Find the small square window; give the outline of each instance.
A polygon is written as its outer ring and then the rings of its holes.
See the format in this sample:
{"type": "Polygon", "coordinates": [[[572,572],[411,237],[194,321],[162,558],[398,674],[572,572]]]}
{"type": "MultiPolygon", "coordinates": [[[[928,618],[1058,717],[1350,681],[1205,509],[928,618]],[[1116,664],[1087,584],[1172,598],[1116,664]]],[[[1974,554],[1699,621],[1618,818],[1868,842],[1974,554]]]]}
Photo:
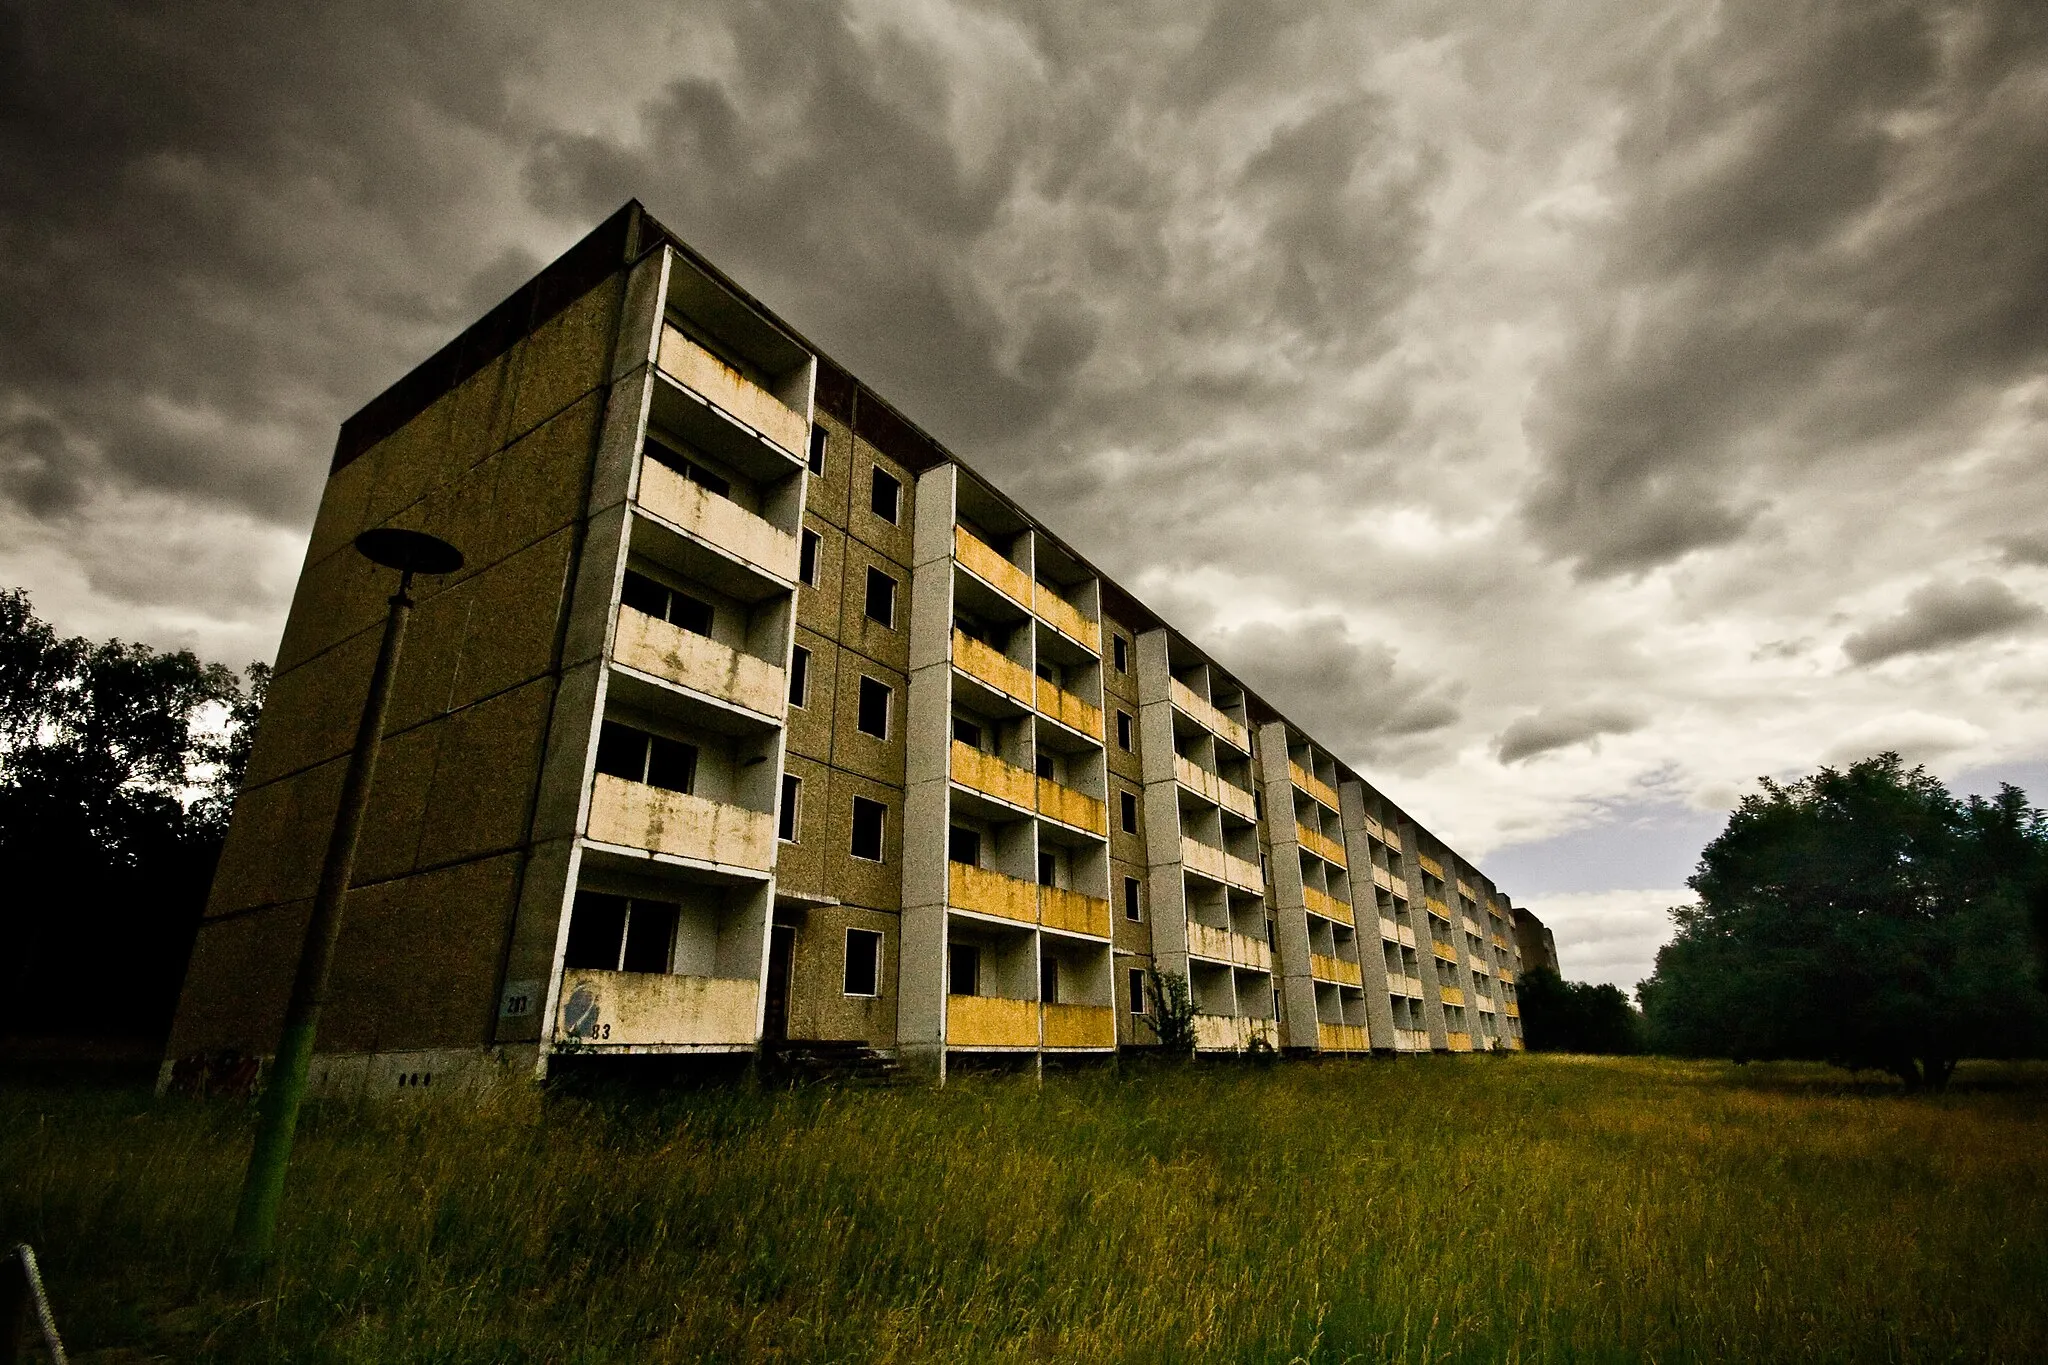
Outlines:
{"type": "Polygon", "coordinates": [[[1054,781],[1056,773],[1055,761],[1050,754],[1039,752],[1035,758],[1035,765],[1036,775],[1040,778],[1054,781]]]}
{"type": "Polygon", "coordinates": [[[1127,973],[1129,1009],[1133,1016],[1142,1016],[1146,1013],[1145,1004],[1145,971],[1139,968],[1130,968],[1127,973]]]}
{"type": "Polygon", "coordinates": [[[1123,880],[1124,913],[1127,919],[1134,922],[1141,920],[1141,884],[1139,879],[1127,876],[1123,880]]]}
{"type": "Polygon", "coordinates": [[[650,736],[648,742],[649,755],[645,780],[649,785],[687,794],[693,791],[699,753],[697,746],[656,736],[650,736]]]}
{"type": "Polygon", "coordinates": [[[574,900],[564,961],[566,967],[617,970],[626,927],[627,901],[621,897],[579,890],[574,900]]]}
{"type": "Polygon", "coordinates": [[[818,533],[808,528],[801,530],[799,574],[800,581],[807,586],[816,587],[818,583],[818,569],[821,538],[818,533]]]}
{"type": "Polygon", "coordinates": [[[629,569],[624,575],[620,599],[622,605],[657,619],[667,619],[670,590],[646,576],[629,569]]]}
{"type": "Polygon", "coordinates": [[[886,628],[894,628],[897,581],[875,567],[869,567],[867,571],[864,611],[867,618],[886,628]]]}
{"type": "Polygon", "coordinates": [[[1124,832],[1134,834],[1138,832],[1138,802],[1135,794],[1126,791],[1119,794],[1121,827],[1124,832]]]}
{"type": "Polygon", "coordinates": [[[875,515],[892,524],[897,524],[900,516],[901,482],[877,466],[871,468],[871,509],[875,515]]]}
{"type": "Polygon", "coordinates": [[[948,852],[949,861],[972,866],[980,866],[981,836],[974,828],[954,825],[949,827],[948,852]]]}
{"type": "Polygon", "coordinates": [[[629,902],[620,970],[628,972],[667,973],[671,968],[680,907],[670,903],[635,899],[629,902]]]}
{"type": "Polygon", "coordinates": [[[863,675],[859,680],[857,728],[862,732],[880,739],[888,739],[892,691],[890,687],[876,679],[863,675]]]}
{"type": "Polygon", "coordinates": [[[1119,635],[1112,635],[1113,666],[1118,673],[1129,673],[1128,643],[1125,638],[1119,635]]]}
{"type": "Polygon", "coordinates": [[[979,724],[968,718],[956,715],[953,719],[953,736],[955,740],[977,750],[982,749],[983,729],[979,724]]]}
{"type": "Polygon", "coordinates": [[[799,842],[801,821],[802,778],[791,774],[783,774],[781,782],[781,809],[779,815],[778,839],[787,842],[799,842]]]}
{"type": "Polygon", "coordinates": [[[808,454],[808,467],[811,474],[821,476],[825,473],[825,463],[828,434],[824,426],[814,424],[811,431],[808,454]]]}
{"type": "Polygon", "coordinates": [[[599,773],[636,782],[645,780],[646,734],[615,722],[605,720],[601,725],[595,760],[595,769],[599,773]]]}
{"type": "Polygon", "coordinates": [[[848,996],[873,997],[879,995],[880,965],[883,936],[879,931],[851,928],[846,931],[843,993],[848,996]]]}
{"type": "Polygon", "coordinates": [[[715,616],[712,606],[698,598],[682,592],[671,593],[669,617],[672,623],[689,632],[706,636],[712,635],[715,616]]]}
{"type": "Polygon", "coordinates": [[[1116,730],[1118,746],[1128,753],[1133,750],[1133,716],[1120,710],[1116,712],[1116,730]]]}
{"type": "Polygon", "coordinates": [[[793,648],[789,678],[788,701],[790,706],[801,709],[807,705],[808,691],[808,665],[812,654],[806,647],[798,646],[793,648]]]}
{"type": "Polygon", "coordinates": [[[976,945],[967,943],[953,943],[948,945],[948,989],[950,994],[960,996],[978,995],[979,975],[979,950],[976,945]]]}
{"type": "Polygon", "coordinates": [[[851,854],[855,857],[867,861],[882,862],[884,855],[886,806],[879,802],[856,796],[852,800],[851,854]]]}

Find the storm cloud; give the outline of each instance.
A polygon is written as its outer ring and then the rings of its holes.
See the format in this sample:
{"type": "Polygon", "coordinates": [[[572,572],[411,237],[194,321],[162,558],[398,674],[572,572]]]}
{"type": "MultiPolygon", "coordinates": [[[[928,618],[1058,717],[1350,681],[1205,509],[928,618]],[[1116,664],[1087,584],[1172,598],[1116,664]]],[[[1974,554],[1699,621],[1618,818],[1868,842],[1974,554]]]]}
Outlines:
{"type": "Polygon", "coordinates": [[[1871,665],[1899,655],[1932,651],[2007,632],[2038,620],[2044,613],[2039,605],[2022,600],[2006,584],[1984,577],[1957,584],[1930,584],[1911,593],[1900,612],[1844,639],[1844,653],[1857,665],[1871,665]]]}

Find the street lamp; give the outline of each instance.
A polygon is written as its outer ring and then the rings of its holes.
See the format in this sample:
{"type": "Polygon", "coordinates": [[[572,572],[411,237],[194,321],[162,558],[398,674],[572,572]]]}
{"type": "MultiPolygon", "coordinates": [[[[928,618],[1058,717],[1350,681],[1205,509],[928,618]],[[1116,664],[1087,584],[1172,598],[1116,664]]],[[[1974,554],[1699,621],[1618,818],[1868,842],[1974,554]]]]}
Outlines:
{"type": "Polygon", "coordinates": [[[450,543],[420,531],[383,528],[363,532],[353,542],[357,551],[376,564],[401,571],[399,588],[391,597],[382,640],[341,791],[339,808],[325,855],[270,1076],[261,1093],[256,1136],[237,1211],[231,1250],[238,1269],[246,1273],[259,1269],[272,1253],[276,1221],[319,1016],[327,995],[329,975],[388,708],[389,693],[413,599],[408,594],[414,574],[437,576],[458,571],[465,560],[450,543]]]}

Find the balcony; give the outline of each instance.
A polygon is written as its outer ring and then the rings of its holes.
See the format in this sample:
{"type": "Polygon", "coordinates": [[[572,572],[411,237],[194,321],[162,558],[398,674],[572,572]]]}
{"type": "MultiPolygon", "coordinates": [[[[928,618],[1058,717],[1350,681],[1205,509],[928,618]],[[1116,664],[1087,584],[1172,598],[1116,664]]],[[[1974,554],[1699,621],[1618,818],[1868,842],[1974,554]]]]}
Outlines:
{"type": "Polygon", "coordinates": [[[1385,829],[1381,822],[1374,817],[1367,815],[1363,817],[1365,833],[1371,838],[1385,840],[1385,829]]]}
{"type": "Polygon", "coordinates": [[[1253,1038],[1261,1039],[1269,1046],[1278,1048],[1278,1022],[1271,1019],[1198,1014],[1194,1018],[1196,1049],[1206,1051],[1243,1051],[1251,1045],[1253,1038]]]}
{"type": "Polygon", "coordinates": [[[1100,742],[1103,737],[1103,713],[1100,708],[1042,678],[1034,678],[1036,710],[1100,742]]]}
{"type": "Polygon", "coordinates": [[[1313,774],[1290,760],[1288,766],[1290,778],[1293,784],[1334,813],[1339,810],[1337,792],[1313,774]]]}
{"type": "Polygon", "coordinates": [[[1372,869],[1372,875],[1375,886],[1390,892],[1395,891],[1395,884],[1390,872],[1386,868],[1375,865],[1372,869]]]}
{"type": "Polygon", "coordinates": [[[659,368],[741,424],[759,433],[798,459],[804,458],[809,431],[806,415],[792,410],[751,380],[673,327],[664,325],[658,355],[659,368]]]}
{"type": "Polygon", "coordinates": [[[1474,938],[1484,940],[1487,935],[1478,922],[1468,915],[1461,915],[1461,924],[1465,931],[1474,938]]]}
{"type": "Polygon", "coordinates": [[[963,527],[955,526],[955,558],[960,564],[1010,599],[1023,610],[1029,612],[1033,606],[1033,582],[1026,572],[963,527]]]}
{"type": "Polygon", "coordinates": [[[794,582],[798,568],[798,540],[727,498],[713,493],[654,460],[642,458],[637,501],[641,509],[722,550],[765,573],[787,582],[794,582]]]}
{"type": "Polygon", "coordinates": [[[1445,902],[1438,898],[1425,896],[1425,907],[1428,913],[1448,923],[1450,916],[1449,908],[1445,902]]]}
{"type": "Polygon", "coordinates": [[[1039,922],[1047,928],[1106,939],[1111,931],[1109,902],[1105,899],[1090,896],[1069,889],[1042,885],[1037,888],[1037,905],[1039,922]]]}
{"type": "Polygon", "coordinates": [[[1505,984],[1513,984],[1516,979],[1514,971],[1510,968],[1504,965],[1496,968],[1496,977],[1505,984]]]}
{"type": "Polygon", "coordinates": [[[1471,1036],[1469,1032],[1454,1032],[1447,1034],[1448,1049],[1454,1052],[1473,1052],[1473,1045],[1471,1036]]]}
{"type": "Polygon", "coordinates": [[[1171,704],[1224,740],[1241,753],[1250,754],[1249,733],[1247,727],[1233,719],[1209,702],[1199,697],[1189,688],[1177,679],[1168,679],[1171,704]]]}
{"type": "Polygon", "coordinates": [[[1399,927],[1395,920],[1381,916],[1379,922],[1381,937],[1385,940],[1399,942],[1399,927]]]}
{"type": "Polygon", "coordinates": [[[1425,997],[1424,989],[1420,978],[1410,975],[1390,976],[1390,992],[1400,994],[1411,999],[1420,1000],[1425,997]]]}
{"type": "Polygon", "coordinates": [[[1484,956],[1478,953],[1469,954],[1471,970],[1476,974],[1484,976],[1491,973],[1491,968],[1484,956]]]}
{"type": "Polygon", "coordinates": [[[775,848],[774,822],[768,814],[599,773],[593,779],[586,833],[593,841],[707,862],[767,872],[772,867],[775,848]]]}
{"type": "Polygon", "coordinates": [[[1035,583],[1032,598],[1035,613],[1043,620],[1098,657],[1101,651],[1099,627],[1065,599],[1043,583],[1035,583]]]}
{"type": "Polygon", "coordinates": [[[1511,943],[1503,934],[1496,932],[1489,936],[1495,948],[1503,952],[1511,951],[1511,943]]]}
{"type": "Polygon", "coordinates": [[[563,974],[559,1038],[574,1045],[598,1048],[750,1048],[757,1039],[758,984],[752,980],[573,968],[563,974]]]}
{"type": "Polygon", "coordinates": [[[955,909],[1010,920],[1028,925],[1037,923],[1039,888],[1033,883],[998,872],[959,862],[949,862],[948,905],[955,909]]]}
{"type": "Polygon", "coordinates": [[[1496,1005],[1489,995],[1475,991],[1473,997],[1473,1004],[1481,1013],[1497,1013],[1496,1005]]]}
{"type": "Polygon", "coordinates": [[[949,1046],[981,1048],[1036,1048],[1039,1043],[1039,1006],[1036,1001],[984,996],[948,995],[947,1000],[946,1041],[949,1046]]]}
{"type": "Polygon", "coordinates": [[[1464,1006],[1466,1002],[1465,992],[1457,987],[1440,985],[1439,992],[1441,1003],[1448,1006],[1464,1006]]]}
{"type": "Polygon", "coordinates": [[[955,630],[952,636],[954,665],[993,689],[1028,707],[1034,704],[1038,680],[1029,669],[996,649],[955,630]]]}
{"type": "Polygon", "coordinates": [[[1425,1052],[1430,1051],[1430,1043],[1426,1031],[1422,1030],[1395,1028],[1395,1048],[1400,1051],[1425,1052]]]}
{"type": "Polygon", "coordinates": [[[1309,912],[1348,926],[1355,924],[1352,905],[1315,888],[1304,886],[1305,905],[1309,912]]]}
{"type": "Polygon", "coordinates": [[[1423,871],[1428,875],[1440,881],[1444,879],[1444,870],[1441,864],[1436,860],[1428,855],[1418,854],[1417,860],[1423,871]]]}
{"type": "Polygon", "coordinates": [[[1105,1049],[1114,1047],[1116,1041],[1114,1013],[1111,1007],[1050,1003],[1043,1006],[1043,1045],[1048,1048],[1105,1049]]]}
{"type": "Polygon", "coordinates": [[[613,651],[614,662],[770,718],[783,714],[786,689],[784,669],[710,639],[630,608],[619,609],[613,651]]]}
{"type": "Polygon", "coordinates": [[[1358,986],[1362,984],[1361,969],[1358,964],[1336,957],[1311,952],[1310,957],[1311,975],[1316,979],[1341,985],[1358,986]]]}
{"type": "Polygon", "coordinates": [[[1432,948],[1436,958],[1455,964],[1459,961],[1455,947],[1440,940],[1432,939],[1432,948]]]}
{"type": "Polygon", "coordinates": [[[1382,828],[1382,839],[1387,848],[1394,853],[1402,852],[1403,846],[1398,830],[1394,827],[1389,825],[1382,828]]]}
{"type": "Polygon", "coordinates": [[[1256,807],[1252,795],[1177,753],[1175,757],[1175,775],[1181,786],[1247,820],[1256,820],[1256,807]]]}
{"type": "Polygon", "coordinates": [[[952,780],[983,794],[1026,810],[1032,809],[1037,779],[1029,772],[955,739],[951,745],[949,772],[952,780]]]}
{"type": "Polygon", "coordinates": [[[1398,941],[1403,947],[1413,948],[1417,946],[1414,930],[1409,926],[1401,924],[1398,928],[1398,941]]]}
{"type": "Polygon", "coordinates": [[[1357,1025],[1318,1023],[1318,1041],[1320,1049],[1327,1052],[1361,1052],[1369,1050],[1366,1027],[1357,1025]]]}
{"type": "Polygon", "coordinates": [[[1192,919],[1187,922],[1187,941],[1190,954],[1240,967],[1266,972],[1271,971],[1271,949],[1264,940],[1222,929],[1192,919]]]}
{"type": "Polygon", "coordinates": [[[1345,852],[1342,845],[1322,834],[1320,830],[1304,825],[1297,824],[1298,842],[1312,853],[1341,868],[1347,865],[1345,852]]]}
{"type": "Polygon", "coordinates": [[[1263,878],[1257,866],[1184,834],[1182,838],[1183,862],[1186,868],[1215,881],[1222,882],[1253,894],[1264,894],[1263,878]]]}
{"type": "Polygon", "coordinates": [[[1099,800],[1045,778],[1036,778],[1036,809],[1042,815],[1066,825],[1103,837],[1108,834],[1104,803],[1099,800]]]}
{"type": "Polygon", "coordinates": [[[1510,1000],[1503,1005],[1502,1011],[1507,1017],[1517,1019],[1521,1018],[1518,1002],[1510,1000]]]}

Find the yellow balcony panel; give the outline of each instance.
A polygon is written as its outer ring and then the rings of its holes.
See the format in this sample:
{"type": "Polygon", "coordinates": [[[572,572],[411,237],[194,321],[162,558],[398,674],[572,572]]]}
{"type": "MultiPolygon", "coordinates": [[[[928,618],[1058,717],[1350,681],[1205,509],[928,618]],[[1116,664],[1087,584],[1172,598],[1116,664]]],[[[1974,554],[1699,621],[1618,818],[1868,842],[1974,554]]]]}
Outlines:
{"type": "Polygon", "coordinates": [[[1364,1026],[1318,1022],[1318,1039],[1320,1050],[1328,1052],[1361,1052],[1369,1050],[1367,1032],[1364,1026]]]}
{"type": "Polygon", "coordinates": [[[952,780],[977,791],[1027,810],[1032,808],[1037,778],[1031,773],[955,739],[951,744],[950,773],[952,780]]]}
{"type": "Polygon", "coordinates": [[[1447,1042],[1450,1050],[1454,1052],[1471,1052],[1473,1048],[1471,1035],[1467,1032],[1455,1032],[1447,1034],[1447,1042]]]}
{"type": "Polygon", "coordinates": [[[1103,712],[1080,697],[1064,690],[1044,678],[1034,678],[1037,710],[1099,741],[1103,738],[1103,712]]]}
{"type": "Polygon", "coordinates": [[[1503,965],[1498,968],[1496,974],[1501,981],[1506,984],[1513,984],[1516,979],[1515,973],[1510,967],[1503,965]]]}
{"type": "Polygon", "coordinates": [[[1224,860],[1224,880],[1234,887],[1256,895],[1263,895],[1265,888],[1264,878],[1259,864],[1255,861],[1241,859],[1226,853],[1224,860]]]}
{"type": "Polygon", "coordinates": [[[1440,1001],[1447,1006],[1463,1006],[1467,1003],[1463,989],[1451,986],[1439,986],[1440,1001]]]}
{"type": "Polygon", "coordinates": [[[1511,942],[1503,935],[1495,931],[1490,937],[1495,948],[1503,952],[1511,951],[1511,942]]]}
{"type": "Polygon", "coordinates": [[[1458,955],[1454,946],[1439,940],[1432,940],[1432,948],[1435,956],[1440,959],[1455,964],[1458,960],[1458,955]]]}
{"type": "Polygon", "coordinates": [[[1048,1048],[1106,1049],[1114,1047],[1116,1039],[1114,1014],[1112,1007],[1051,1003],[1043,1006],[1044,1046],[1048,1048]]]}
{"type": "Polygon", "coordinates": [[[1418,854],[1417,860],[1423,871],[1438,880],[1442,880],[1444,876],[1444,869],[1438,861],[1428,855],[1418,854]]]}
{"type": "Polygon", "coordinates": [[[1398,853],[1404,848],[1397,828],[1391,825],[1384,825],[1381,834],[1382,840],[1390,851],[1398,853]]]}
{"type": "Polygon", "coordinates": [[[1225,865],[1227,856],[1223,851],[1184,834],[1181,840],[1182,862],[1187,869],[1219,882],[1225,880],[1225,865]]]}
{"type": "Polygon", "coordinates": [[[946,1040],[949,1047],[1036,1048],[1039,1042],[1039,1007],[1036,1001],[984,996],[948,995],[947,1000],[946,1040]]]}
{"type": "Polygon", "coordinates": [[[1484,939],[1486,934],[1479,924],[1469,915],[1461,915],[1461,923],[1466,932],[1475,938],[1484,939]]]}
{"type": "Polygon", "coordinates": [[[804,457],[809,432],[806,416],[791,409],[758,384],[704,348],[673,326],[664,326],[658,354],[659,368],[746,426],[752,428],[798,459],[804,457]]]}
{"type": "Polygon", "coordinates": [[[996,649],[955,630],[952,637],[954,664],[970,675],[1027,706],[1034,704],[1038,680],[1029,669],[996,649]]]}
{"type": "Polygon", "coordinates": [[[1250,1047],[1254,1039],[1262,1039],[1268,1046],[1278,1047],[1278,1032],[1277,1021],[1269,1019],[1198,1014],[1194,1018],[1196,1048],[1205,1051],[1243,1051],[1250,1047]]]}
{"type": "Polygon", "coordinates": [[[1458,878],[1455,883],[1458,894],[1466,900],[1477,902],[1479,898],[1474,888],[1462,878],[1458,878]]]}
{"type": "Polygon", "coordinates": [[[777,718],[783,714],[786,692],[784,669],[714,640],[630,608],[619,609],[612,658],[620,664],[760,714],[777,718]]]}
{"type": "Polygon", "coordinates": [[[1184,787],[1248,820],[1256,818],[1256,808],[1253,796],[1183,756],[1175,755],[1176,780],[1184,787]]]}
{"type": "Polygon", "coordinates": [[[1394,920],[1381,916],[1379,922],[1381,937],[1385,940],[1399,942],[1399,926],[1394,920]]]}
{"type": "Polygon", "coordinates": [[[661,1047],[751,1047],[757,1039],[758,985],[752,980],[572,968],[563,975],[558,1037],[571,1044],[596,1048],[661,1047]]]}
{"type": "Polygon", "coordinates": [[[1398,1051],[1425,1052],[1431,1050],[1427,1033],[1423,1030],[1396,1028],[1394,1032],[1395,1036],[1395,1046],[1398,1051]]]}
{"type": "Polygon", "coordinates": [[[1249,733],[1247,728],[1195,693],[1178,679],[1169,679],[1169,692],[1171,704],[1245,754],[1250,752],[1249,733]]]}
{"type": "Polygon", "coordinates": [[[1507,1001],[1501,1011],[1509,1018],[1517,1019],[1521,1018],[1518,1003],[1514,1001],[1507,1001]]]}
{"type": "Polygon", "coordinates": [[[1305,907],[1311,912],[1348,926],[1355,925],[1352,905],[1315,888],[1304,886],[1305,907]]]}
{"type": "Polygon", "coordinates": [[[1374,817],[1367,815],[1363,817],[1365,833],[1371,838],[1385,840],[1385,829],[1381,822],[1374,817]]]}
{"type": "Polygon", "coordinates": [[[955,526],[955,558],[964,567],[988,583],[1028,612],[1033,607],[1033,584],[1029,574],[963,527],[955,526]]]}
{"type": "Polygon", "coordinates": [[[1311,952],[1310,956],[1311,974],[1316,979],[1337,984],[1357,986],[1362,983],[1361,969],[1358,964],[1336,957],[1311,952]]]}
{"type": "Polygon", "coordinates": [[[948,904],[956,909],[1032,924],[1037,921],[1038,887],[1033,883],[995,871],[959,862],[948,862],[949,881],[948,904]]]}
{"type": "Polygon", "coordinates": [[[1332,812],[1337,812],[1339,808],[1337,792],[1312,773],[1290,760],[1288,766],[1290,777],[1294,785],[1305,792],[1332,812]]]}
{"type": "Polygon", "coordinates": [[[1107,827],[1104,804],[1099,800],[1045,778],[1036,778],[1036,808],[1039,813],[1067,825],[1105,836],[1107,827]]]}
{"type": "Polygon", "coordinates": [[[1069,889],[1042,885],[1037,888],[1039,921],[1047,927],[1068,932],[1107,938],[1111,931],[1109,902],[1105,899],[1090,896],[1069,889]]]}
{"type": "Polygon", "coordinates": [[[1271,972],[1271,949],[1264,940],[1222,929],[1191,919],[1187,923],[1188,949],[1191,954],[1241,967],[1271,972]]]}
{"type": "Polygon", "coordinates": [[[1320,830],[1304,825],[1297,824],[1297,834],[1300,844],[1314,854],[1339,867],[1346,867],[1346,856],[1342,845],[1323,834],[1320,830]]]}
{"type": "Polygon", "coordinates": [[[766,872],[771,868],[775,845],[773,821],[769,815],[728,804],[598,773],[593,781],[586,835],[597,842],[766,872]]]}
{"type": "Polygon", "coordinates": [[[1425,909],[1431,914],[1447,922],[1450,918],[1449,908],[1445,902],[1438,898],[1425,896],[1425,909]]]}
{"type": "Polygon", "coordinates": [[[727,498],[711,492],[657,461],[643,458],[636,502],[644,510],[778,578],[793,581],[797,576],[799,552],[797,539],[727,498]]]}
{"type": "Polygon", "coordinates": [[[1509,1050],[1518,1052],[1525,1050],[1525,1045],[1523,1039],[1519,1037],[1511,1037],[1508,1041],[1509,1050]]]}
{"type": "Polygon", "coordinates": [[[1032,600],[1035,612],[1041,618],[1094,654],[1099,655],[1101,651],[1099,627],[1058,593],[1043,583],[1035,583],[1032,600]]]}

